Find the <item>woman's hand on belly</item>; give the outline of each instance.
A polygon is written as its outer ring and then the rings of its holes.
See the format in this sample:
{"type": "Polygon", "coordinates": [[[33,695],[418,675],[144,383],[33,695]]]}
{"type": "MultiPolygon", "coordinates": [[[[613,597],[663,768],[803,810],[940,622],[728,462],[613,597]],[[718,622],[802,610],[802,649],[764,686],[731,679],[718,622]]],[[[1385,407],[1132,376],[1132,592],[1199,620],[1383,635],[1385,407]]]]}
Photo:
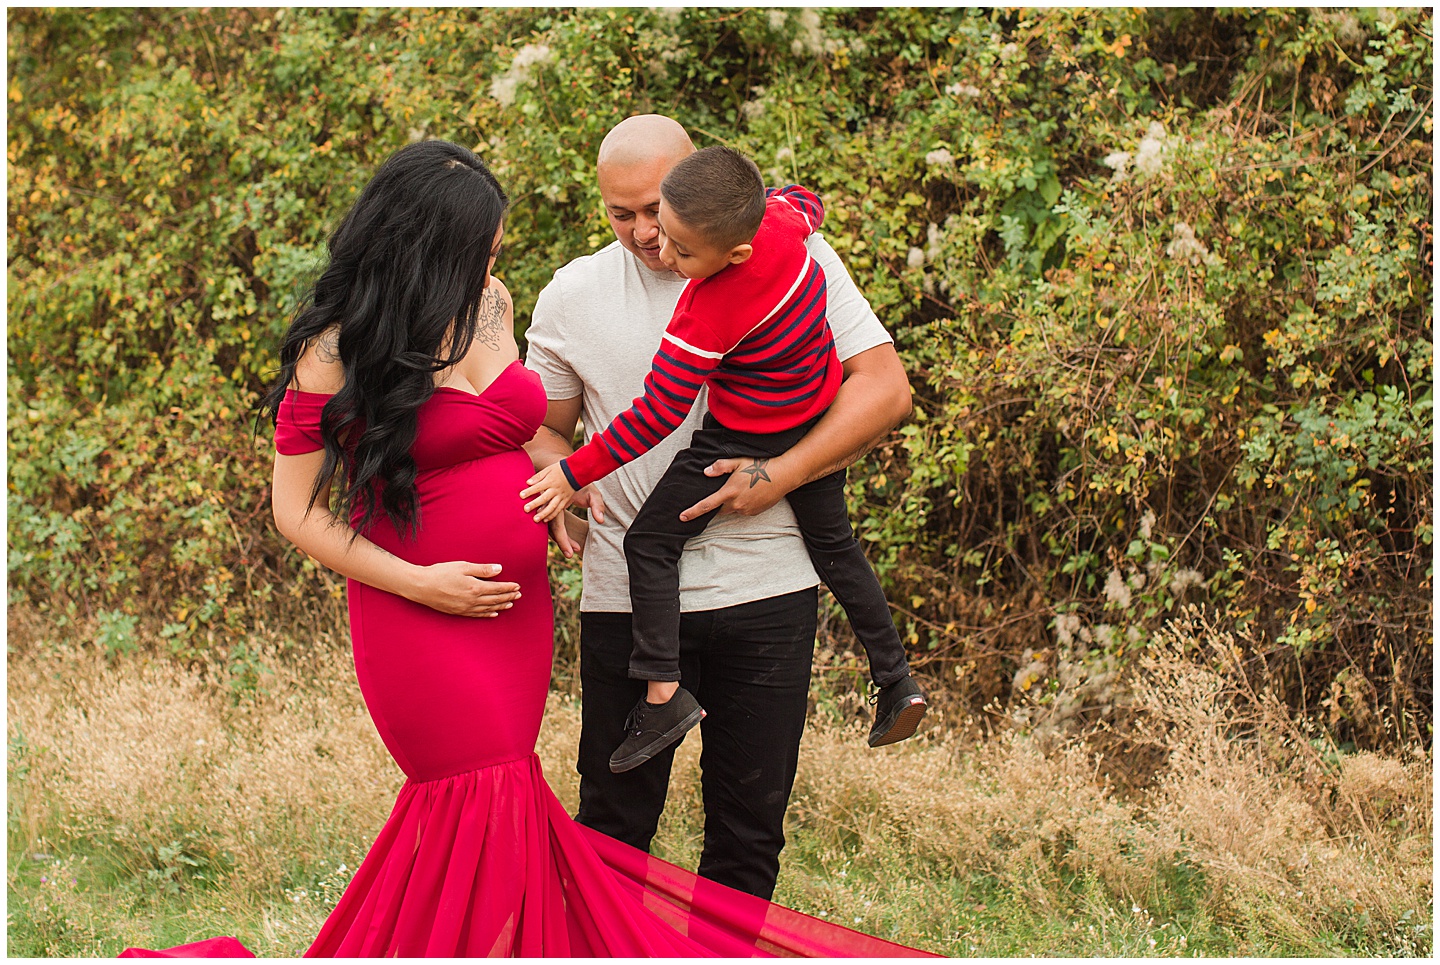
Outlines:
{"type": "Polygon", "coordinates": [[[405,594],[407,598],[447,614],[474,617],[494,617],[511,606],[521,596],[519,584],[511,582],[494,582],[491,578],[499,575],[502,568],[499,564],[483,564],[459,561],[432,564],[418,568],[418,581],[412,592],[405,594]]]}

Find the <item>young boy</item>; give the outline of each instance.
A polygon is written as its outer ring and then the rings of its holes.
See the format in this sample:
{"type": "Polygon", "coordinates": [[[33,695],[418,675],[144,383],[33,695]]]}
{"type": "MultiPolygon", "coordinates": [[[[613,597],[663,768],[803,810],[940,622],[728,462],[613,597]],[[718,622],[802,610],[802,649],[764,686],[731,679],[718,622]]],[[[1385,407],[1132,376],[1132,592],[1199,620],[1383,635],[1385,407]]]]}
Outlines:
{"type": "MultiPolygon", "coordinates": [[[[623,541],[630,581],[634,643],[628,675],[647,681],[647,692],[627,719],[626,738],[609,760],[612,771],[629,771],[674,743],[706,715],[691,694],[679,686],[679,560],[686,541],[702,532],[714,513],[682,523],[679,512],[720,488],[725,479],[703,473],[715,459],[737,456],[773,457],[790,448],[818,421],[837,393],[842,372],[826,319],[825,278],[803,243],[824,218],[816,195],[797,186],[767,192],[755,164],[726,147],[701,149],[675,166],[661,184],[662,262],[691,281],[683,292],[646,379],[643,396],[571,456],[531,477],[522,498],[541,497],[538,518],[548,520],[564,509],[580,489],[646,452],[681,424],[703,386],[709,385],[709,414],[642,507],[623,541]]],[[[869,658],[878,716],[869,736],[869,746],[887,745],[911,737],[927,709],[925,697],[913,680],[882,590],[849,526],[844,493],[844,469],[791,491],[788,498],[816,570],[846,611],[869,658]]],[[[752,471],[763,475],[763,459],[752,471]]]]}

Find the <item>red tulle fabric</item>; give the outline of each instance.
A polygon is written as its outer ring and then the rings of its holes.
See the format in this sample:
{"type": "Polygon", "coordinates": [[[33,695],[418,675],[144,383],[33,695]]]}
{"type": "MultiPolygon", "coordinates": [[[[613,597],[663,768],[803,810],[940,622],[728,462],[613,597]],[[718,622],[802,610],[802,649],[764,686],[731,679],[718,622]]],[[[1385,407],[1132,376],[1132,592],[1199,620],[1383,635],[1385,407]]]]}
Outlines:
{"type": "Polygon", "coordinates": [[[223,936],[190,943],[163,950],[152,950],[136,948],[128,948],[117,957],[123,958],[254,958],[255,956],[241,943],[235,937],[223,936]]]}
{"type": "MultiPolygon", "coordinates": [[[[414,455],[421,515],[418,537],[404,540],[383,518],[365,536],[393,554],[421,565],[452,560],[502,564],[501,579],[520,583],[522,596],[494,620],[452,617],[352,580],[347,586],[357,680],[380,736],[407,777],[392,814],[306,956],[749,957],[759,956],[894,957],[926,954],[844,928],[709,881],[575,823],[549,789],[534,750],[549,684],[553,642],[553,614],[546,569],[547,529],[524,512],[519,493],[534,470],[521,448],[543,419],[547,400],[536,376],[515,362],[481,394],[439,389],[420,410],[414,455]]],[[[280,409],[276,449],[290,455],[319,449],[318,423],[327,396],[291,392],[280,409]]],[[[160,953],[208,955],[218,939],[160,953]]]]}

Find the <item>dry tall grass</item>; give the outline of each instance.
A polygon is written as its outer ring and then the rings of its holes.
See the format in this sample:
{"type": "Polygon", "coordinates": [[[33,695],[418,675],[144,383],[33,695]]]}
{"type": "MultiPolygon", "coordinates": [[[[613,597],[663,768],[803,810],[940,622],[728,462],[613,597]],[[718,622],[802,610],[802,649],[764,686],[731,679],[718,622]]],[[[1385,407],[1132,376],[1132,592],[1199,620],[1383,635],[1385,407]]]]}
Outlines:
{"type": "Polygon", "coordinates": [[[1201,623],[1160,638],[1130,683],[1127,752],[1156,755],[1162,766],[1143,787],[1114,788],[1106,774],[1130,770],[1107,756],[1106,728],[1062,738],[1013,729],[979,742],[942,735],[904,755],[877,755],[864,749],[855,732],[811,729],[793,802],[794,816],[809,832],[879,860],[884,853],[903,853],[946,875],[990,878],[1026,899],[1037,914],[1060,909],[1077,879],[1098,884],[1119,904],[1137,911],[1173,907],[1177,880],[1197,888],[1203,913],[1244,935],[1258,953],[1276,947],[1323,955],[1345,946],[1413,953],[1429,948],[1432,898],[1433,830],[1433,755],[1418,747],[1393,758],[1372,753],[1342,754],[1310,722],[1294,721],[1276,696],[1235,662],[1242,652],[1229,634],[1201,623]]]}
{"type": "MultiPolygon", "coordinates": [[[[1081,915],[1076,895],[1102,893],[1112,906],[1163,917],[1175,908],[1177,886],[1249,953],[1427,952],[1433,829],[1430,755],[1338,754],[1232,665],[1228,638],[1204,627],[1160,641],[1131,687],[1135,727],[1128,739],[1164,761],[1152,782],[1122,794],[1108,784],[1106,760],[1083,735],[1060,740],[1014,729],[981,741],[938,732],[881,753],[867,749],[860,728],[814,721],[806,736],[791,812],[790,849],[777,898],[820,914],[952,953],[969,952],[963,905],[971,894],[1005,894],[1036,919],[1081,915]]],[[[112,664],[69,640],[12,621],[7,730],[11,849],[50,860],[44,889],[10,872],[12,954],[114,954],[120,946],[214,934],[216,921],[246,923],[245,939],[265,954],[294,954],[306,946],[388,812],[401,777],[373,732],[342,646],[320,646],[308,662],[278,661],[260,691],[238,700],[196,671],[133,656],[112,664]],[[97,886],[85,891],[76,863],[105,861],[112,881],[132,883],[128,908],[97,886]],[[138,892],[187,896],[188,903],[132,905],[138,892]],[[18,920],[32,945],[15,947],[18,920]]],[[[699,849],[698,740],[680,753],[660,853],[690,863],[699,849]]],[[[574,807],[578,707],[556,695],[537,750],[561,800],[574,807]]],[[[1104,944],[1084,947],[1101,954],[1125,951],[1104,944]]]]}

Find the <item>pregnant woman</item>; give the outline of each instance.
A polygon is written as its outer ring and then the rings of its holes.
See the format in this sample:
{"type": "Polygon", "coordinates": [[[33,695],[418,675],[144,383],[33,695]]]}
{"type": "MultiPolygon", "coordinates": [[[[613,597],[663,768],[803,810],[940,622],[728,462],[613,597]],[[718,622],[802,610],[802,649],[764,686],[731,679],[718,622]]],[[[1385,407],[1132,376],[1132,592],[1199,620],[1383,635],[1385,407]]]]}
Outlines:
{"type": "MultiPolygon", "coordinates": [[[[379,837],[307,954],[314,956],[600,956],[909,955],[913,950],[851,931],[710,882],[574,823],[547,786],[534,750],[550,676],[554,624],[546,571],[547,530],[524,511],[518,494],[535,470],[522,448],[545,416],[546,400],[537,378],[517,362],[510,295],[490,272],[500,252],[506,197],[492,174],[470,151],[445,141],[409,144],[387,160],[333,234],[328,265],[284,339],[280,377],[264,403],[276,420],[273,503],[280,531],[305,552],[346,577],[355,666],[361,690],[378,732],[407,779],[379,837]]],[[[580,522],[567,514],[549,529],[564,553],[574,553],[580,522]]],[[[205,954],[206,948],[191,946],[171,953],[205,954]]]]}

